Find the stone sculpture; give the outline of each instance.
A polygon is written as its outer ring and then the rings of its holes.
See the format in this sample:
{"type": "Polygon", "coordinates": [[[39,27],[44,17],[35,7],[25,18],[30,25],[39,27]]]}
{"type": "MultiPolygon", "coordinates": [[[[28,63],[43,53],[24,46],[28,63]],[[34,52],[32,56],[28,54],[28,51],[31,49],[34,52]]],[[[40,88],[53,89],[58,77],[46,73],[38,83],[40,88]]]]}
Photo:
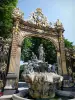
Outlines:
{"type": "Polygon", "coordinates": [[[35,52],[32,52],[32,56],[31,59],[33,60],[37,60],[37,56],[33,53],[35,52]]]}
{"type": "Polygon", "coordinates": [[[47,20],[47,19],[42,12],[42,9],[38,8],[37,7],[36,11],[31,14],[29,22],[35,24],[39,26],[49,26],[49,24],[47,20]]]}
{"type": "Polygon", "coordinates": [[[55,24],[56,27],[63,27],[62,24],[58,18],[55,24]]]}
{"type": "Polygon", "coordinates": [[[45,55],[43,45],[44,44],[40,44],[38,51],[39,53],[39,60],[45,61],[45,55]]]}
{"type": "Polygon", "coordinates": [[[6,80],[7,68],[8,60],[9,46],[9,45],[6,40],[4,40],[1,36],[0,39],[0,88],[3,92],[4,85],[5,87],[6,80]]]}
{"type": "Polygon", "coordinates": [[[12,15],[14,18],[18,18],[16,17],[20,18],[24,19],[23,18],[24,13],[20,11],[20,9],[19,8],[15,8],[13,11],[12,15]]]}
{"type": "Polygon", "coordinates": [[[63,77],[59,75],[54,73],[55,72],[51,72],[48,70],[49,66],[49,65],[46,61],[45,63],[45,59],[44,55],[45,55],[44,51],[43,44],[40,44],[38,51],[39,53],[39,59],[35,59],[37,58],[35,54],[32,52],[32,56],[31,59],[32,57],[31,61],[28,61],[25,65],[25,69],[23,73],[22,74],[22,75],[24,79],[29,85],[29,95],[33,97],[31,98],[47,98],[54,97],[55,95],[55,86],[58,82],[58,84],[62,82],[63,78],[63,77]]]}

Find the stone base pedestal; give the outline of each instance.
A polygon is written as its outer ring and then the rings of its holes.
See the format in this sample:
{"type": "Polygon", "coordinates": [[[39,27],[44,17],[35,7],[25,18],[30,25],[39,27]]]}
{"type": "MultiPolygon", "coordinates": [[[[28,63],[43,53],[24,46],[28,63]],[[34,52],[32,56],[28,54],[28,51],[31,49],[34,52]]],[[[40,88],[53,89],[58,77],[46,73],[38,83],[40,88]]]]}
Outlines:
{"type": "Polygon", "coordinates": [[[18,82],[17,77],[15,73],[8,73],[6,77],[6,84],[4,88],[4,93],[5,95],[5,91],[9,91],[9,93],[6,92],[6,94],[9,94],[11,91],[11,94],[14,94],[14,90],[16,92],[18,89],[18,82]]]}

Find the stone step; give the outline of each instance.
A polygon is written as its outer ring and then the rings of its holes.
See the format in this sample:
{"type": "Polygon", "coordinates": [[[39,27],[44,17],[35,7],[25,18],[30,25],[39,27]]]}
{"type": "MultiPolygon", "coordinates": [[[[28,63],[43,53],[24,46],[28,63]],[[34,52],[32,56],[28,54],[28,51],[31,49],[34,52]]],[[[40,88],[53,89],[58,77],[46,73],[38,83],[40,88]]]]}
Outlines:
{"type": "Polygon", "coordinates": [[[4,89],[3,95],[11,95],[17,92],[16,91],[15,89],[14,89],[4,89]]]}
{"type": "Polygon", "coordinates": [[[10,100],[12,97],[12,95],[4,95],[0,97],[0,100],[10,100]]]}

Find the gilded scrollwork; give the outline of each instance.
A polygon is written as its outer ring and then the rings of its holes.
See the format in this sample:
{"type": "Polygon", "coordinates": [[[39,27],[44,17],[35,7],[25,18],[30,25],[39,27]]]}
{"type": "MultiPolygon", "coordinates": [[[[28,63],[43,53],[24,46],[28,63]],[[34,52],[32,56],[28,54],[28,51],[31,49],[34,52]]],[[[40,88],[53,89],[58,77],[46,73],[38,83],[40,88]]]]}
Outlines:
{"type": "Polygon", "coordinates": [[[40,26],[40,25],[43,26],[49,26],[49,24],[47,20],[47,16],[46,18],[42,12],[42,9],[41,8],[37,8],[35,12],[33,12],[30,16],[29,22],[40,26]]]}
{"type": "Polygon", "coordinates": [[[13,34],[18,34],[19,30],[20,32],[19,25],[19,20],[16,20],[15,24],[13,28],[13,34]]]}

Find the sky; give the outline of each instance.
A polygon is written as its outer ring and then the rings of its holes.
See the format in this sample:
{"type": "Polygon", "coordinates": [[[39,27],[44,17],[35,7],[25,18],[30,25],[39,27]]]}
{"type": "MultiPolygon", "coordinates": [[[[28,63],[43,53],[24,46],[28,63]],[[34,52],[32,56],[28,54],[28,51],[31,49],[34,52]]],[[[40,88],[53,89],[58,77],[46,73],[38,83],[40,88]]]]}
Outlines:
{"type": "Polygon", "coordinates": [[[55,23],[57,19],[61,19],[59,20],[61,21],[63,25],[65,30],[64,35],[65,38],[72,42],[73,42],[74,46],[75,44],[75,18],[74,20],[75,14],[75,0],[19,0],[17,7],[19,7],[22,12],[24,12],[24,18],[26,21],[29,17],[29,16],[31,13],[32,12],[36,10],[36,8],[41,8],[43,12],[44,15],[48,18],[49,22],[55,23]]]}

